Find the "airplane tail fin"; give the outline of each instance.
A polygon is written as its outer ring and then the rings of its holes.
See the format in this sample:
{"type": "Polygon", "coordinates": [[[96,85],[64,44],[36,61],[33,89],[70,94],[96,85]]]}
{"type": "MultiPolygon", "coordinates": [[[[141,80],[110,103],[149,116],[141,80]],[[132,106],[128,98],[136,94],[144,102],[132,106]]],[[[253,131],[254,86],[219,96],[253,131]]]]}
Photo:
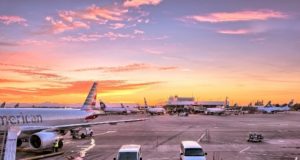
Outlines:
{"type": "Polygon", "coordinates": [[[271,101],[270,101],[264,106],[267,107],[271,106],[271,101]]]}
{"type": "Polygon", "coordinates": [[[291,107],[294,103],[294,99],[293,99],[288,103],[288,107],[291,107]]]}
{"type": "Polygon", "coordinates": [[[85,101],[81,109],[82,110],[90,110],[94,109],[96,105],[97,89],[97,82],[94,82],[89,92],[88,96],[87,96],[85,101]]]}
{"type": "Polygon", "coordinates": [[[148,108],[148,106],[145,96],[144,99],[145,108],[148,108]]]}
{"type": "Polygon", "coordinates": [[[4,108],[6,103],[7,102],[3,102],[0,107],[0,108],[4,108]]]}
{"type": "Polygon", "coordinates": [[[19,108],[19,103],[18,103],[13,107],[15,108],[19,108]]]}
{"type": "Polygon", "coordinates": [[[103,110],[106,108],[106,107],[105,103],[101,100],[100,101],[100,109],[103,110]]]}

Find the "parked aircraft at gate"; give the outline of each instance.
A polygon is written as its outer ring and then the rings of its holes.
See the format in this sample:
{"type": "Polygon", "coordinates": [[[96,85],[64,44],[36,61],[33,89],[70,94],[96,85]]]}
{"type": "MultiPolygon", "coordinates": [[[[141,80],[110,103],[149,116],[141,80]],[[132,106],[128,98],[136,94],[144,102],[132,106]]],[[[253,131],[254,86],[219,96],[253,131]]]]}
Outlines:
{"type": "Polygon", "coordinates": [[[81,109],[60,109],[38,108],[0,108],[0,130],[7,130],[8,132],[5,149],[5,155],[4,160],[10,160],[15,159],[16,149],[17,143],[19,147],[22,143],[22,139],[28,138],[30,147],[33,149],[41,150],[51,148],[56,140],[59,140],[60,148],[63,145],[62,136],[66,134],[67,132],[77,128],[84,128],[94,125],[109,124],[113,124],[125,122],[131,122],[142,121],[146,119],[133,119],[112,121],[94,122],[89,122],[99,116],[100,112],[92,109],[95,109],[97,90],[97,84],[98,83],[94,82],[90,91],[81,109]]]}
{"type": "Polygon", "coordinates": [[[149,107],[147,103],[146,98],[144,98],[145,109],[147,113],[148,113],[152,115],[156,115],[154,114],[159,115],[167,113],[166,112],[166,110],[164,108],[160,107],[149,107]]]}
{"type": "Polygon", "coordinates": [[[258,105],[257,110],[262,112],[265,113],[274,113],[278,112],[289,111],[291,106],[293,105],[293,100],[291,100],[288,104],[278,107],[272,105],[271,102],[271,101],[265,106],[259,106],[258,105]]]}

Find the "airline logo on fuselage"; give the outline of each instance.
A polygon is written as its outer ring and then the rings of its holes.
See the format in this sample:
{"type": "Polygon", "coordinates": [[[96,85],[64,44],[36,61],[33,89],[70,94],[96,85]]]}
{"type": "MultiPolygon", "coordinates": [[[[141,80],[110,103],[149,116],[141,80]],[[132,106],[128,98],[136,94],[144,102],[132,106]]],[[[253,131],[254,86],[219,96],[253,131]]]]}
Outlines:
{"type": "Polygon", "coordinates": [[[30,114],[25,114],[19,113],[21,114],[5,115],[1,115],[0,118],[0,125],[4,126],[11,125],[16,125],[29,124],[42,123],[43,121],[43,117],[41,115],[37,114],[38,115],[30,114]]]}

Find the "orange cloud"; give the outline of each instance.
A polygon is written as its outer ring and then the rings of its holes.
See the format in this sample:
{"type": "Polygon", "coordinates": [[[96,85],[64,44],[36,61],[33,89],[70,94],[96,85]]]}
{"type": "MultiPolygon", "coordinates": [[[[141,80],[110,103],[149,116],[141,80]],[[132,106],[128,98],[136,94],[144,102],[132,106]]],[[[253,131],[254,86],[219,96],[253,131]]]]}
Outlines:
{"type": "Polygon", "coordinates": [[[26,26],[27,26],[26,21],[27,23],[27,20],[21,17],[17,16],[7,16],[3,15],[5,16],[0,16],[0,23],[2,23],[6,25],[8,25],[14,23],[20,24],[26,26]]]}
{"type": "Polygon", "coordinates": [[[138,7],[144,5],[157,5],[163,1],[161,0],[126,0],[123,5],[126,7],[138,7]]]}
{"type": "Polygon", "coordinates": [[[141,70],[148,69],[150,68],[150,66],[142,63],[136,63],[132,64],[126,65],[125,66],[109,67],[103,67],[87,68],[74,70],[77,71],[91,71],[100,70],[106,72],[125,72],[141,70]]]}
{"type": "Polygon", "coordinates": [[[250,30],[244,29],[239,29],[237,30],[219,30],[216,32],[223,34],[238,35],[242,35],[252,33],[250,30]]]}
{"type": "Polygon", "coordinates": [[[98,71],[111,72],[115,73],[120,72],[129,72],[143,70],[153,69],[162,70],[170,70],[177,69],[177,67],[171,66],[156,66],[148,64],[142,63],[132,63],[134,64],[123,65],[125,66],[108,67],[98,67],[90,68],[78,69],[74,71],[80,71],[78,72],[85,71],[98,71]]]}
{"type": "Polygon", "coordinates": [[[23,82],[25,81],[11,79],[0,79],[0,83],[12,83],[19,82],[23,82]]]}
{"type": "Polygon", "coordinates": [[[178,69],[178,67],[172,66],[168,67],[160,67],[157,69],[162,70],[173,70],[178,69]]]}
{"type": "Polygon", "coordinates": [[[213,13],[206,15],[198,15],[188,16],[184,18],[187,19],[193,20],[199,22],[208,22],[212,23],[225,22],[245,21],[262,20],[267,20],[273,18],[288,18],[286,17],[288,16],[283,13],[278,11],[268,10],[260,10],[256,11],[249,11],[229,12],[221,12],[213,13]]]}
{"type": "MultiPolygon", "coordinates": [[[[8,94],[12,94],[20,96],[24,95],[25,96],[51,96],[55,95],[74,94],[86,94],[92,83],[93,82],[87,81],[77,81],[75,82],[62,82],[63,86],[62,87],[58,87],[39,89],[28,89],[8,88],[4,88],[0,89],[0,95],[8,94]]],[[[102,93],[103,93],[126,90],[133,90],[142,88],[158,84],[163,82],[154,82],[132,83],[128,83],[127,81],[121,80],[102,80],[104,81],[99,81],[99,89],[98,91],[102,93]]]]}

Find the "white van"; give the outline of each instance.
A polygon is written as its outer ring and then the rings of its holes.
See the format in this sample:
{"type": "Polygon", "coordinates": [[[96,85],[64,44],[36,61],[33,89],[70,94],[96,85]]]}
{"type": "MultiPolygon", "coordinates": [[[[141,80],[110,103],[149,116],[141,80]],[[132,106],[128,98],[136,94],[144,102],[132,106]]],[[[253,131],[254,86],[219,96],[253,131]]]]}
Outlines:
{"type": "Polygon", "coordinates": [[[142,160],[141,146],[140,145],[136,145],[130,144],[132,145],[123,145],[119,150],[118,154],[116,158],[113,159],[115,160],[142,160]]]}
{"type": "Polygon", "coordinates": [[[207,153],[205,153],[200,145],[195,141],[182,141],[180,147],[180,160],[206,160],[206,157],[207,153]]]}

